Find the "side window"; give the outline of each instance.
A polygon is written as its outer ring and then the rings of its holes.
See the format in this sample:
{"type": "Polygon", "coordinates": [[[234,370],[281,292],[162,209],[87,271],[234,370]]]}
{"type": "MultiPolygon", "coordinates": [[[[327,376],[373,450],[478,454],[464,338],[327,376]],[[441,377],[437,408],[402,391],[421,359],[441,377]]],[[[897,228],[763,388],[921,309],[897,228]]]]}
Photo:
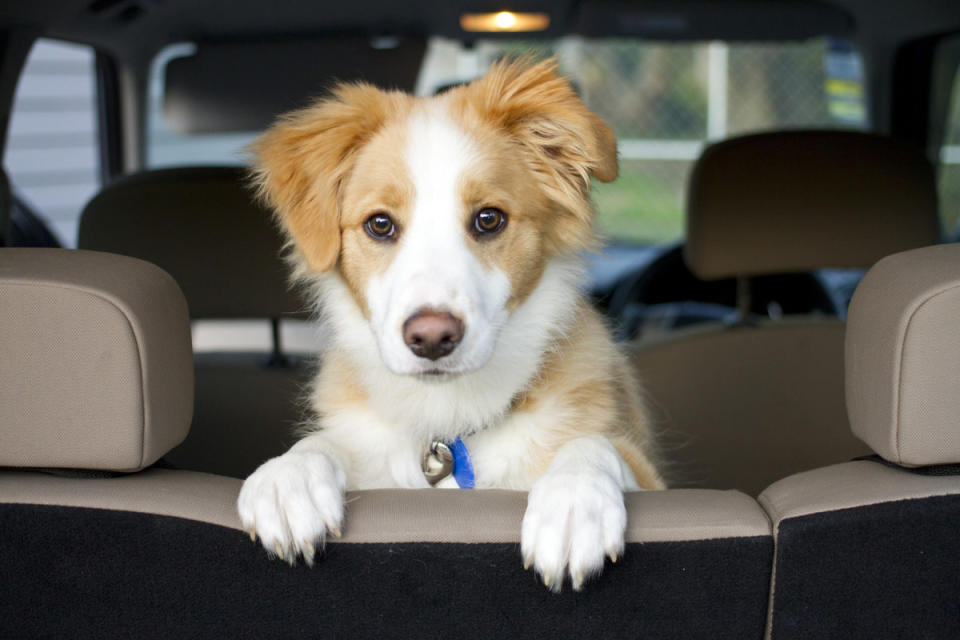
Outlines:
{"type": "Polygon", "coordinates": [[[42,39],[33,46],[17,84],[4,159],[16,203],[13,214],[14,233],[30,235],[36,232],[36,219],[44,223],[63,246],[75,247],[79,216],[85,204],[99,188],[99,165],[94,64],[95,56],[92,47],[42,39]]]}
{"type": "Polygon", "coordinates": [[[147,143],[146,166],[151,169],[175,166],[220,165],[242,165],[249,162],[244,148],[261,132],[257,131],[194,133],[179,132],[168,120],[164,112],[165,76],[167,63],[176,58],[192,55],[196,48],[190,43],[180,43],[167,46],[153,60],[148,90],[147,143]]]}
{"type": "Polygon", "coordinates": [[[958,68],[952,87],[952,92],[943,145],[940,152],[938,181],[940,214],[945,239],[952,241],[960,241],[960,68],[958,68]]]}

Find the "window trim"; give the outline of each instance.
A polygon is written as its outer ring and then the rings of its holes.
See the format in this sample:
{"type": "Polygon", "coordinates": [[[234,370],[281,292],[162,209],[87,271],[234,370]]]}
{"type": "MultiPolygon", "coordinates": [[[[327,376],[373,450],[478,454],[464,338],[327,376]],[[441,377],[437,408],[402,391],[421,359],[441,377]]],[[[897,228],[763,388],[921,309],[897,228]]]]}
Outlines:
{"type": "Polygon", "coordinates": [[[123,174],[123,137],[122,116],[120,104],[119,76],[116,61],[110,56],[99,50],[95,50],[95,80],[96,104],[98,131],[98,151],[101,183],[105,185],[123,174]]]}

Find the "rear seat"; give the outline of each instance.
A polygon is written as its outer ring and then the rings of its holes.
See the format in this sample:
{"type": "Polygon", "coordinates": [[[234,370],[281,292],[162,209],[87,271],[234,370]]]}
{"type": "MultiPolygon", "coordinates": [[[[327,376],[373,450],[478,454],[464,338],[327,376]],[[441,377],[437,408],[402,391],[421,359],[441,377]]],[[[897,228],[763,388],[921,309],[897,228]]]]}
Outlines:
{"type": "Polygon", "coordinates": [[[773,522],[777,540],[769,631],[774,639],[821,637],[960,638],[960,609],[958,603],[960,540],[960,397],[956,392],[960,373],[960,342],[957,338],[960,313],[960,245],[943,245],[896,254],[879,262],[862,281],[851,304],[846,349],[846,395],[852,430],[878,454],[877,459],[850,462],[798,474],[775,483],[758,498],[773,522]]]}
{"type": "Polygon", "coordinates": [[[140,258],[162,267],[176,279],[188,301],[191,318],[196,320],[223,319],[256,319],[272,323],[274,346],[273,356],[260,352],[232,350],[196,353],[195,413],[189,438],[166,457],[176,467],[244,478],[265,460],[283,452],[292,444],[294,427],[302,419],[299,400],[312,372],[308,360],[291,358],[279,344],[280,319],[305,318],[306,305],[287,285],[286,269],[280,258],[282,242],[266,211],[257,205],[244,185],[243,169],[224,167],[191,167],[150,171],[125,177],[104,188],[83,210],[78,237],[78,248],[110,252],[140,258]]]}
{"type": "Polygon", "coordinates": [[[0,467],[0,529],[0,574],[13,577],[0,581],[0,637],[363,637],[449,637],[465,634],[480,637],[567,637],[584,634],[605,636],[761,638],[766,618],[773,545],[769,521],[756,501],[738,492],[683,490],[629,494],[627,554],[581,593],[552,594],[521,566],[518,540],[527,494],[507,491],[425,490],[382,490],[351,493],[343,540],[332,544],[314,570],[270,559],[242,531],[234,508],[241,480],[198,472],[147,467],[185,436],[190,420],[192,387],[188,319],[184,302],[172,279],[153,265],[131,258],[84,251],[1,249],[0,258],[0,348],[0,467]]]}
{"type": "MultiPolygon", "coordinates": [[[[705,280],[735,277],[746,283],[749,277],[767,274],[805,272],[828,267],[867,267],[890,253],[938,242],[936,190],[932,168],[921,154],[881,136],[837,131],[798,131],[760,134],[727,140],[706,149],[690,177],[685,260],[696,276],[705,280]]],[[[754,496],[783,475],[842,461],[868,452],[850,433],[843,396],[843,323],[839,318],[813,315],[762,319],[745,318],[740,323],[700,325],[631,344],[632,357],[663,426],[670,459],[678,460],[673,486],[736,488],[754,496]]]]}

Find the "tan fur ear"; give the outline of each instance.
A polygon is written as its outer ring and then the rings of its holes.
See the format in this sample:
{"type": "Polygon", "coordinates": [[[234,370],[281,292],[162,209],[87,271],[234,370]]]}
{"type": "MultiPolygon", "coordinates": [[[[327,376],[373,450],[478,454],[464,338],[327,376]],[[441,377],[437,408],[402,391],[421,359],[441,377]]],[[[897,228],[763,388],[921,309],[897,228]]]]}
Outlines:
{"type": "Polygon", "coordinates": [[[618,170],[616,140],[610,128],[584,105],[567,80],[558,75],[556,57],[537,63],[524,59],[498,62],[483,77],[463,89],[464,100],[478,111],[480,116],[497,127],[505,129],[520,143],[546,194],[559,207],[560,217],[554,221],[549,232],[558,250],[565,251],[589,246],[593,239],[592,223],[593,208],[589,200],[590,176],[606,182],[614,180],[618,170]]]}
{"type": "Polygon", "coordinates": [[[618,176],[618,167],[617,144],[615,134],[603,120],[591,113],[597,145],[597,164],[592,171],[594,177],[603,182],[612,182],[618,176]]]}
{"type": "Polygon", "coordinates": [[[260,196],[272,209],[296,255],[310,271],[321,272],[331,269],[337,262],[340,249],[340,193],[343,182],[351,171],[356,150],[380,128],[404,97],[396,92],[385,92],[366,84],[340,84],[333,92],[332,96],[318,100],[314,105],[283,116],[250,146],[256,160],[252,179],[260,196]]]}

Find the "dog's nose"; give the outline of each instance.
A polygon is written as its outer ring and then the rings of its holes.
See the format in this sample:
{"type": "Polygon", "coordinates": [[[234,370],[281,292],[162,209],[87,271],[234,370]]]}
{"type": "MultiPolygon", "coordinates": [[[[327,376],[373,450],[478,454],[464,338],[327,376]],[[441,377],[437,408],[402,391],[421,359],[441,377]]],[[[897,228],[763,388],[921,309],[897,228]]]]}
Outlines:
{"type": "Polygon", "coordinates": [[[432,360],[436,360],[450,354],[463,338],[463,324],[460,319],[448,312],[424,309],[417,312],[405,321],[403,328],[403,335],[404,341],[409,348],[416,356],[432,360]]]}

